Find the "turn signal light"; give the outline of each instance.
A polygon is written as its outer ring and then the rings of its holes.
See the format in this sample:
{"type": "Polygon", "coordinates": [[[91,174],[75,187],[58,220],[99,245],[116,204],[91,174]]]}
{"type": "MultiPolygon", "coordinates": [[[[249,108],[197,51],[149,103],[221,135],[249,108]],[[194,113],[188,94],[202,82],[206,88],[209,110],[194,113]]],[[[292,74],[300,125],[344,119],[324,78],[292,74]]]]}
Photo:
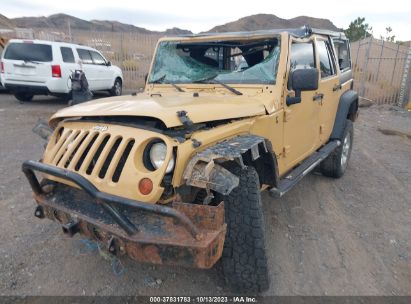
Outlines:
{"type": "Polygon", "coordinates": [[[150,194],[153,189],[153,183],[151,179],[147,178],[144,178],[140,180],[139,185],[139,190],[143,195],[147,195],[150,194]]]}
{"type": "Polygon", "coordinates": [[[62,74],[61,76],[61,69],[60,65],[53,65],[51,66],[52,72],[52,77],[61,78],[62,74]]]}
{"type": "Polygon", "coordinates": [[[4,62],[1,61],[0,64],[0,69],[1,73],[4,73],[4,62]]]}

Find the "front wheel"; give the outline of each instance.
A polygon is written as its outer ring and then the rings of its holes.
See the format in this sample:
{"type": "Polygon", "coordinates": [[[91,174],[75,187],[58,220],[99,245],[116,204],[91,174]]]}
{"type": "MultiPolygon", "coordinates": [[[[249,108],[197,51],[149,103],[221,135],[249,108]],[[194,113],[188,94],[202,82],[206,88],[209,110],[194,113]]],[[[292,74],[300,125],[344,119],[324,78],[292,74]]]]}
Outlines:
{"type": "Polygon", "coordinates": [[[122,93],[122,82],[120,78],[117,78],[111,90],[110,91],[111,96],[120,96],[122,93]]]}
{"type": "Polygon", "coordinates": [[[344,131],[340,146],[333,151],[320,165],[320,170],[323,175],[330,177],[338,178],[342,176],[346,170],[351,153],[352,149],[354,133],[353,130],[353,124],[351,120],[347,120],[344,131]]]}
{"type": "Polygon", "coordinates": [[[22,102],[28,102],[32,100],[34,96],[35,95],[25,92],[16,92],[14,95],[16,99],[22,102]]]}
{"type": "Polygon", "coordinates": [[[223,269],[226,281],[231,288],[237,292],[261,292],[267,290],[269,286],[269,280],[268,265],[266,255],[264,229],[260,187],[259,178],[256,170],[252,167],[241,168],[237,166],[230,171],[240,178],[238,187],[234,189],[228,196],[224,197],[225,215],[227,226],[227,230],[222,259],[223,269]]]}

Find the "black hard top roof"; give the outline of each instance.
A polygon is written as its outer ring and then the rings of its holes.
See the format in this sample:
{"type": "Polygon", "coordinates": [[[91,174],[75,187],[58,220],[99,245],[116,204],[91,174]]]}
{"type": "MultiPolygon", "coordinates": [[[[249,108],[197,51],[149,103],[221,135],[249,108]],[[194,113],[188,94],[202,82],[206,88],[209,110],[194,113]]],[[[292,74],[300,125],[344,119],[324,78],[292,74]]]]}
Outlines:
{"type": "Polygon", "coordinates": [[[207,33],[191,34],[179,35],[179,37],[196,37],[219,36],[241,36],[264,35],[279,34],[285,32],[286,32],[295,37],[301,38],[308,37],[314,34],[324,35],[339,38],[346,39],[346,35],[342,32],[338,32],[329,30],[312,28],[308,26],[304,26],[299,28],[273,29],[265,30],[250,31],[228,32],[215,32],[207,33]]]}

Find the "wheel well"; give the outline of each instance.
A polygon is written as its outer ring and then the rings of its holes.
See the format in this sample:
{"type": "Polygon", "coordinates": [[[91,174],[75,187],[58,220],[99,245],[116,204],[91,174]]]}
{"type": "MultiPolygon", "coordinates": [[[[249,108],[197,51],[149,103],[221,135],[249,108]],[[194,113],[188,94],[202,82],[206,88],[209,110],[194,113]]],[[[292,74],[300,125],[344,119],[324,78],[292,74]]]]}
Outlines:
{"type": "Polygon", "coordinates": [[[278,186],[278,170],[277,161],[270,142],[262,137],[255,135],[249,134],[247,135],[241,135],[216,144],[197,153],[189,162],[184,170],[183,177],[186,185],[215,191],[225,195],[229,194],[234,188],[238,186],[238,177],[232,173],[231,166],[240,166],[242,167],[251,166],[255,168],[259,175],[260,183],[274,186],[278,186]]]}
{"type": "Polygon", "coordinates": [[[242,153],[244,165],[249,166],[253,166],[256,170],[259,176],[260,184],[265,184],[273,187],[277,186],[278,182],[278,168],[276,158],[271,145],[266,139],[265,144],[268,151],[265,151],[264,147],[261,143],[259,146],[259,151],[260,157],[254,160],[252,159],[251,150],[249,150],[243,154],[242,153]]]}
{"type": "Polygon", "coordinates": [[[357,99],[352,102],[348,111],[347,118],[348,119],[354,122],[356,119],[358,115],[358,99],[357,99]]]}
{"type": "Polygon", "coordinates": [[[118,75],[115,79],[115,81],[117,80],[121,80],[120,81],[122,85],[122,78],[119,76],[118,75]]]}

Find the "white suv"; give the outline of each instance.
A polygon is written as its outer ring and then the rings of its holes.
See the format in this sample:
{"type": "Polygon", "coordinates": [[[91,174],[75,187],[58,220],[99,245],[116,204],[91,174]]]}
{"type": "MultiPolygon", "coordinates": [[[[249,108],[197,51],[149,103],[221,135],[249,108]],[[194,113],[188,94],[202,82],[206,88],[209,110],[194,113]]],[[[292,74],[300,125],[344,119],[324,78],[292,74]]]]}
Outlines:
{"type": "Polygon", "coordinates": [[[19,101],[30,101],[34,95],[51,95],[70,98],[71,94],[71,82],[70,77],[73,71],[77,69],[81,69],[85,72],[89,85],[91,91],[107,90],[114,96],[121,95],[122,91],[123,76],[120,68],[116,66],[111,65],[110,61],[106,60],[101,53],[94,49],[89,47],[68,43],[37,40],[27,40],[13,39],[8,42],[2,54],[0,65],[1,75],[0,79],[3,86],[12,92],[19,101]]]}

